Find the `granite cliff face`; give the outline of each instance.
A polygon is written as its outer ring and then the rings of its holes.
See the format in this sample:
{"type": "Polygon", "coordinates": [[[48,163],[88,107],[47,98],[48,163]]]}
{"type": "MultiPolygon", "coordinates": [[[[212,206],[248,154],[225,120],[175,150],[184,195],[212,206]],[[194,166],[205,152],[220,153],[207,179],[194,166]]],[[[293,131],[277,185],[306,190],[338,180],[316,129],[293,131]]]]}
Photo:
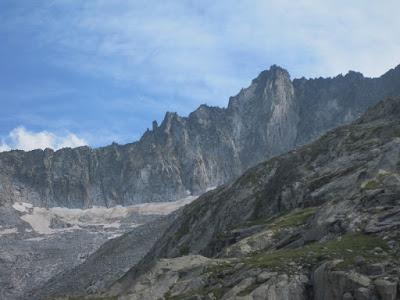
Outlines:
{"type": "Polygon", "coordinates": [[[62,206],[76,208],[99,206],[127,205],[137,203],[175,200],[191,194],[200,194],[208,188],[225,183],[259,162],[313,140],[329,129],[352,121],[370,106],[385,97],[400,94],[400,66],[377,78],[364,78],[360,73],[350,72],[344,76],[340,75],[334,78],[304,79],[291,80],[287,71],[273,65],[269,70],[262,72],[249,86],[230,99],[227,108],[220,108],[203,105],[187,117],[181,117],[174,113],[167,113],[160,126],[154,121],[152,130],[147,131],[138,142],[125,145],[114,145],[96,149],[85,147],[55,151],[49,149],[26,152],[13,151],[0,154],[0,203],[7,206],[19,200],[43,207],[62,206]]]}

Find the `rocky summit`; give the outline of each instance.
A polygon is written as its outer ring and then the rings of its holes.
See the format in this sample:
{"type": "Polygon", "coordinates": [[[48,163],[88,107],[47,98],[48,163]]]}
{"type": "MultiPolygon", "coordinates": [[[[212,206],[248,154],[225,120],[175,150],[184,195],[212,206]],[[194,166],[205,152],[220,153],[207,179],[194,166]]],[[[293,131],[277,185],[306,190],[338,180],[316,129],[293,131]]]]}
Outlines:
{"type": "Polygon", "coordinates": [[[95,206],[129,205],[146,202],[178,200],[189,195],[199,195],[209,188],[224,184],[258,163],[312,141],[331,128],[351,122],[369,107],[385,97],[400,95],[400,66],[387,72],[379,78],[365,78],[362,74],[354,72],[332,78],[307,79],[303,78],[291,80],[288,71],[274,65],[268,70],[264,71],[246,88],[230,99],[227,108],[210,107],[203,104],[186,118],[173,113],[167,113],[161,124],[153,123],[152,129],[147,131],[138,142],[125,145],[114,144],[96,149],[85,147],[57,150],[11,151],[0,154],[0,203],[4,206],[19,202],[29,203],[41,207],[89,208],[95,206]]]}
{"type": "MultiPolygon", "coordinates": [[[[256,299],[293,300],[374,299],[391,300],[400,299],[400,106],[400,98],[396,97],[380,102],[351,124],[330,131],[314,142],[261,163],[250,169],[237,179],[203,195],[182,209],[145,257],[135,266],[103,292],[76,294],[73,289],[66,294],[41,289],[32,299],[135,299],[256,299]],[[67,298],[72,295],[79,298],[67,298]]],[[[119,255],[110,249],[109,255],[119,255]]],[[[82,280],[77,274],[76,281],[82,280]]]]}

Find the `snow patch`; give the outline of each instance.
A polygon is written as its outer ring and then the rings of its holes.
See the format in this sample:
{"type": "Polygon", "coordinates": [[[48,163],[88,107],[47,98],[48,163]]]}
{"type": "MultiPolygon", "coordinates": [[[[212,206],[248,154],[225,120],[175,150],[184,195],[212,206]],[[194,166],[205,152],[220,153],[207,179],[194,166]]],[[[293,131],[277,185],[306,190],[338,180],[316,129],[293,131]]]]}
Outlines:
{"type": "Polygon", "coordinates": [[[41,241],[45,239],[45,237],[33,237],[35,238],[30,238],[24,240],[26,241],[41,241]]]}
{"type": "Polygon", "coordinates": [[[20,217],[21,219],[30,224],[30,225],[34,231],[40,234],[51,234],[55,231],[54,230],[50,228],[51,216],[48,212],[48,210],[44,208],[34,207],[33,210],[32,214],[26,214],[20,217]]]}
{"type": "Polygon", "coordinates": [[[211,191],[217,188],[217,186],[213,186],[206,188],[206,192],[211,191]]]}
{"type": "Polygon", "coordinates": [[[33,205],[29,203],[19,202],[17,202],[13,204],[12,207],[16,210],[20,212],[26,212],[33,207],[33,205]]]}
{"type": "MultiPolygon", "coordinates": [[[[166,215],[193,201],[197,197],[190,196],[177,201],[170,202],[146,203],[124,207],[122,206],[117,206],[109,208],[105,207],[94,207],[87,209],[71,209],[63,207],[44,208],[38,207],[33,207],[31,204],[22,202],[14,203],[13,208],[21,213],[25,213],[20,218],[29,224],[36,233],[47,235],[59,232],[77,230],[92,226],[98,226],[104,229],[119,229],[123,220],[135,214],[150,215],[166,215]],[[51,228],[52,221],[60,223],[59,228],[51,228]]],[[[132,228],[140,224],[130,224],[132,228]]]]}
{"type": "Polygon", "coordinates": [[[140,214],[147,215],[155,214],[156,215],[166,215],[189,203],[193,201],[197,197],[191,196],[188,197],[177,201],[171,202],[165,202],[147,203],[126,207],[127,209],[140,214]]]}
{"type": "Polygon", "coordinates": [[[0,236],[5,235],[14,234],[18,233],[18,229],[16,228],[8,228],[0,230],[0,236]]]}
{"type": "Polygon", "coordinates": [[[116,238],[117,238],[123,235],[123,233],[116,233],[108,237],[108,241],[109,240],[116,238]]]}

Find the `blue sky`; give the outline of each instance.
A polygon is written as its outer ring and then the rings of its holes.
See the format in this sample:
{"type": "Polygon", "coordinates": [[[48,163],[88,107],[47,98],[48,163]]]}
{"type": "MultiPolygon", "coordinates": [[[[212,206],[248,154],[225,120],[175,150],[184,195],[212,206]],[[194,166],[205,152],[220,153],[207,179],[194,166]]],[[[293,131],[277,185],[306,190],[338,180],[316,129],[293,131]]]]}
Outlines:
{"type": "Polygon", "coordinates": [[[161,121],[166,111],[176,111],[184,116],[201,104],[225,106],[229,96],[234,95],[262,71],[274,63],[287,68],[293,77],[331,76],[351,70],[361,71],[368,76],[378,76],[400,63],[400,4],[399,0],[365,1],[358,0],[294,1],[228,0],[214,1],[92,0],[88,1],[56,0],[1,0],[0,7],[0,151],[12,148],[30,149],[49,147],[56,148],[86,144],[96,147],[114,142],[123,143],[137,140],[153,120],[161,121]]]}

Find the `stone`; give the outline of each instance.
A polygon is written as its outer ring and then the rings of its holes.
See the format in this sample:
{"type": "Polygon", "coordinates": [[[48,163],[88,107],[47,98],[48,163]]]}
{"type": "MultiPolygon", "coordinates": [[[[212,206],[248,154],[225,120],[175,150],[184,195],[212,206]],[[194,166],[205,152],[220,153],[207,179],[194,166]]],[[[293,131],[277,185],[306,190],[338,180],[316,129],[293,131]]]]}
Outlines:
{"type": "Polygon", "coordinates": [[[374,276],[381,275],[385,273],[385,268],[384,264],[380,263],[376,263],[374,264],[369,264],[365,266],[365,274],[370,276],[374,276]]]}
{"type": "Polygon", "coordinates": [[[365,262],[365,258],[362,256],[356,256],[354,260],[354,263],[358,266],[360,266],[364,264],[365,262]]]}
{"type": "Polygon", "coordinates": [[[241,292],[245,291],[246,289],[250,287],[255,283],[255,279],[250,277],[251,278],[245,278],[236,284],[237,285],[232,286],[230,290],[225,293],[223,298],[221,299],[230,299],[234,298],[234,296],[241,292]]]}
{"type": "MultiPolygon", "coordinates": [[[[268,299],[291,300],[307,300],[306,295],[306,285],[302,282],[298,276],[294,276],[290,277],[281,275],[282,276],[276,276],[265,282],[254,289],[246,299],[268,299]]],[[[226,299],[233,299],[231,298],[223,298],[226,299]]]]}
{"type": "Polygon", "coordinates": [[[369,278],[369,277],[363,275],[356,272],[350,272],[347,276],[348,280],[349,280],[356,286],[366,287],[370,286],[371,282],[371,281],[369,278]]]}
{"type": "Polygon", "coordinates": [[[239,263],[235,265],[234,269],[237,270],[238,270],[245,266],[245,264],[243,263],[239,263]]]}
{"type": "Polygon", "coordinates": [[[361,287],[357,289],[354,294],[355,298],[355,300],[371,300],[371,293],[370,289],[363,287],[361,287]]]}
{"type": "Polygon", "coordinates": [[[351,293],[347,292],[343,294],[342,300],[352,300],[354,299],[351,293]]]}
{"type": "Polygon", "coordinates": [[[315,270],[312,277],[312,283],[314,290],[315,299],[334,300],[342,298],[344,294],[348,293],[362,287],[367,288],[371,285],[371,281],[368,277],[353,271],[338,271],[333,269],[340,261],[338,260],[324,263],[315,270]]]}
{"type": "Polygon", "coordinates": [[[388,241],[388,245],[391,249],[395,249],[398,243],[394,240],[390,240],[388,241]]]}
{"type": "Polygon", "coordinates": [[[378,279],[374,281],[375,286],[381,299],[382,300],[395,300],[397,296],[397,287],[398,283],[397,282],[393,282],[386,280],[382,279],[378,279]]]}
{"type": "Polygon", "coordinates": [[[262,272],[257,276],[256,281],[258,283],[262,283],[266,281],[275,276],[277,276],[277,273],[275,272],[269,272],[266,271],[262,272]]]}

